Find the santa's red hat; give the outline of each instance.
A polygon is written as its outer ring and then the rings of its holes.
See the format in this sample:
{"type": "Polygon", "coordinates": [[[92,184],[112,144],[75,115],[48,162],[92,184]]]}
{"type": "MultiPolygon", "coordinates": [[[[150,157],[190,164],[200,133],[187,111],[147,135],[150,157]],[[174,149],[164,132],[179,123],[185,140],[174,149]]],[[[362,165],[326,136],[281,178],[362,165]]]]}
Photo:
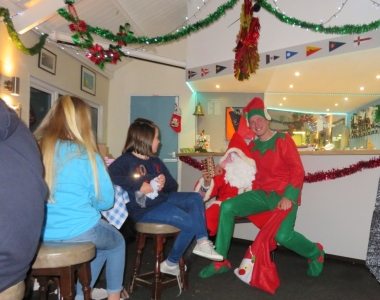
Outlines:
{"type": "Polygon", "coordinates": [[[247,121],[248,123],[252,116],[259,115],[263,117],[267,120],[271,120],[271,118],[267,111],[267,110],[262,99],[255,97],[243,108],[243,114],[247,121]]]}
{"type": "Polygon", "coordinates": [[[230,154],[234,152],[238,154],[242,159],[245,162],[249,165],[256,167],[256,165],[249,148],[247,144],[241,135],[237,132],[236,131],[230,141],[228,148],[224,154],[221,158],[219,162],[220,165],[224,168],[227,163],[230,162],[231,156],[230,158],[230,154]]]}

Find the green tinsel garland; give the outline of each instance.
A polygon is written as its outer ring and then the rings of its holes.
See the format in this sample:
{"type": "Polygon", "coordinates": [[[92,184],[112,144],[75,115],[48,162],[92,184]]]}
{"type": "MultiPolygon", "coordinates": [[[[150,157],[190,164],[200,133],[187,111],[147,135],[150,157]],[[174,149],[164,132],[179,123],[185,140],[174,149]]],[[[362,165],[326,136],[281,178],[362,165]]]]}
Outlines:
{"type": "MultiPolygon", "coordinates": [[[[230,0],[222,5],[218,7],[216,11],[210,14],[206,18],[195,23],[184,27],[178,30],[178,32],[150,38],[144,36],[140,37],[136,37],[131,34],[126,35],[128,36],[118,36],[108,30],[102,29],[98,27],[94,27],[87,24],[88,28],[88,31],[111,41],[116,42],[124,42],[128,44],[161,44],[170,42],[181,39],[206,27],[217,21],[219,19],[224,15],[225,15],[226,11],[231,9],[237,4],[238,0],[230,0]]],[[[76,22],[76,20],[73,20],[67,10],[63,9],[59,9],[58,12],[62,17],[71,22],[76,22]]]]}
{"type": "Polygon", "coordinates": [[[272,7],[266,0],[262,0],[260,3],[261,7],[273,15],[282,22],[294,26],[298,26],[305,29],[308,29],[315,32],[329,34],[337,34],[342,35],[355,34],[359,34],[370,31],[374,30],[380,27],[380,20],[375,21],[368,24],[359,25],[355,25],[349,24],[341,26],[324,27],[323,25],[311,23],[299,20],[293,17],[289,17],[284,14],[277,11],[276,8],[272,7]]]}
{"type": "Polygon", "coordinates": [[[47,34],[41,35],[40,38],[39,42],[32,47],[30,48],[25,47],[24,45],[19,38],[17,32],[16,32],[12,21],[9,15],[9,10],[5,8],[1,7],[0,8],[0,14],[3,18],[3,20],[6,25],[9,36],[16,47],[18,49],[24,53],[32,56],[40,52],[48,36],[47,34]]]}

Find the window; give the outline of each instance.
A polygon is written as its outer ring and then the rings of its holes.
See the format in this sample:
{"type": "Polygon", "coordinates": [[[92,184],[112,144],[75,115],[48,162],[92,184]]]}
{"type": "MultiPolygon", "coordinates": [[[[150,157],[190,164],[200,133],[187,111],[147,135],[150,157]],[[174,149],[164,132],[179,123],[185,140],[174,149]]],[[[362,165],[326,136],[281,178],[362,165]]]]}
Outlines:
{"type": "MultiPolygon", "coordinates": [[[[33,77],[31,77],[30,98],[30,108],[29,127],[32,132],[36,129],[48,112],[52,105],[61,95],[71,94],[66,91],[62,90],[54,86],[33,77]]],[[[101,142],[102,134],[102,125],[103,113],[102,115],[103,110],[102,106],[82,98],[81,98],[89,104],[91,109],[91,114],[92,128],[97,142],[101,142]]]]}

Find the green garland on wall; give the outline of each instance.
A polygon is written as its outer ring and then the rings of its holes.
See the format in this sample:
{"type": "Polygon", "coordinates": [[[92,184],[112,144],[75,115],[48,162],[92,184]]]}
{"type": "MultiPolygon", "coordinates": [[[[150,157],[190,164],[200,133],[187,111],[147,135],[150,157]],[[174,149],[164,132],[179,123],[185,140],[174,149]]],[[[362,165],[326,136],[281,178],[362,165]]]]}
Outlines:
{"type": "Polygon", "coordinates": [[[25,46],[21,41],[18,36],[17,32],[16,32],[12,21],[9,14],[9,10],[5,8],[1,7],[0,8],[0,16],[3,17],[3,21],[5,24],[7,28],[8,34],[12,41],[15,45],[17,49],[28,55],[32,56],[40,52],[45,43],[46,40],[48,36],[49,35],[45,34],[41,35],[40,38],[39,42],[32,47],[30,48],[25,47],[25,46]]]}
{"type": "MultiPolygon", "coordinates": [[[[108,30],[88,25],[88,31],[98,35],[113,42],[120,42],[130,44],[162,44],[178,40],[207,27],[218,20],[237,4],[238,0],[230,0],[218,7],[216,11],[210,14],[204,19],[192,24],[185,26],[177,31],[177,32],[151,38],[144,36],[140,37],[136,37],[132,34],[128,34],[124,36],[117,35],[108,30]]],[[[359,25],[348,24],[341,26],[333,26],[325,27],[321,24],[316,24],[302,21],[293,17],[289,17],[278,11],[265,0],[259,0],[260,6],[279,20],[284,23],[292,26],[296,26],[316,32],[320,33],[345,35],[350,34],[359,34],[380,28],[380,20],[375,21],[367,24],[359,25]]],[[[7,28],[8,34],[12,41],[19,50],[28,55],[34,55],[40,52],[48,36],[47,34],[42,34],[38,43],[29,48],[25,47],[19,38],[17,33],[14,28],[13,23],[9,15],[9,10],[0,6],[0,13],[7,28]]],[[[64,9],[59,9],[58,13],[68,21],[75,23],[78,20],[74,20],[68,11],[64,9]]],[[[65,3],[75,3],[75,0],[66,0],[65,3]]]]}
{"type": "Polygon", "coordinates": [[[333,26],[325,27],[321,24],[316,24],[303,21],[297,19],[293,17],[286,16],[285,14],[280,12],[275,8],[270,5],[266,0],[261,0],[260,3],[261,7],[271,14],[275,16],[280,21],[289,25],[296,26],[313,31],[318,33],[333,34],[345,35],[354,34],[359,34],[377,29],[380,27],[380,20],[375,21],[368,24],[358,25],[347,24],[342,26],[333,26]]]}
{"type": "MultiPolygon", "coordinates": [[[[224,4],[218,7],[216,11],[208,15],[208,17],[193,24],[185,26],[177,31],[177,32],[151,38],[144,36],[140,37],[136,37],[129,33],[127,36],[119,36],[115,34],[108,30],[97,27],[91,26],[87,24],[87,28],[88,32],[90,32],[109,40],[113,42],[121,42],[129,44],[162,44],[178,40],[189,35],[198,31],[210,25],[218,20],[225,15],[227,11],[231,9],[236,5],[239,0],[229,0],[224,4]]],[[[60,15],[68,21],[75,23],[78,21],[73,19],[69,12],[65,9],[59,9],[58,12],[60,15]]]]}

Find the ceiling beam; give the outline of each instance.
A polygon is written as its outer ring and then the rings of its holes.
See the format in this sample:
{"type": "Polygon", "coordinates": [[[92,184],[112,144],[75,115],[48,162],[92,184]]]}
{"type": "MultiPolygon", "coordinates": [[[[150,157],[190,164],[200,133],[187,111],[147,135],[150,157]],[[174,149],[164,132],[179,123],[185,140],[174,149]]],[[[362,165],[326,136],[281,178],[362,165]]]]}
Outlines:
{"type": "MultiPolygon", "coordinates": [[[[186,62],[184,61],[173,59],[166,57],[153,54],[147,53],[143,51],[137,51],[134,49],[130,49],[126,47],[122,47],[122,51],[129,57],[134,57],[155,62],[157,62],[182,68],[186,68],[186,62]]],[[[74,43],[73,42],[71,35],[60,32],[53,32],[49,33],[49,37],[57,41],[61,41],[70,43],[74,43]]],[[[108,50],[109,43],[102,42],[94,40],[93,44],[98,44],[104,48],[108,50]]]]}
{"type": "Polygon", "coordinates": [[[41,0],[31,7],[21,12],[17,18],[13,18],[13,23],[16,30],[20,35],[26,32],[44,22],[52,17],[57,14],[57,10],[65,6],[64,2],[61,0],[41,0]]]}

